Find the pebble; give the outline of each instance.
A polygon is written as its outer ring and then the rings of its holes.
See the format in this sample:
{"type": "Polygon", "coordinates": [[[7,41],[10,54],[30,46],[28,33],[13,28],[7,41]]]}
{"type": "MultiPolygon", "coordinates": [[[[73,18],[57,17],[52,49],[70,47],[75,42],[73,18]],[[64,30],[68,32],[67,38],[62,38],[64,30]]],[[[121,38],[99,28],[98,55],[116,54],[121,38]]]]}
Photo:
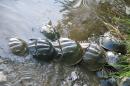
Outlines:
{"type": "Polygon", "coordinates": [[[7,78],[1,70],[0,72],[0,82],[4,82],[7,81],[7,78]]]}
{"type": "Polygon", "coordinates": [[[5,62],[4,61],[4,60],[0,59],[0,64],[5,62]]]}
{"type": "Polygon", "coordinates": [[[78,77],[76,73],[76,71],[74,71],[71,73],[71,77],[74,82],[76,79],[78,79],[78,77]]]}

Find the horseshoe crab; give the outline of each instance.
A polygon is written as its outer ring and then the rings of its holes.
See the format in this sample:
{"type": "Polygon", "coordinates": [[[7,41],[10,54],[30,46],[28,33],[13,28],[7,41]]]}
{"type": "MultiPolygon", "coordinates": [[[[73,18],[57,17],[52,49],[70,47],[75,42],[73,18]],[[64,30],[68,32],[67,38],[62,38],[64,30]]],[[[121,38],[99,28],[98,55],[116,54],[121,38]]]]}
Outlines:
{"type": "Polygon", "coordinates": [[[90,43],[87,49],[86,50],[85,54],[83,56],[83,61],[84,63],[90,71],[96,71],[102,68],[104,63],[105,64],[106,64],[105,53],[104,51],[98,44],[94,43],[90,43]]]}
{"type": "Polygon", "coordinates": [[[9,46],[13,54],[15,54],[21,56],[26,55],[28,52],[27,45],[25,41],[19,38],[10,38],[9,41],[9,46]]]}
{"type": "Polygon", "coordinates": [[[55,44],[53,44],[55,47],[59,49],[59,52],[61,56],[60,55],[61,63],[62,63],[68,66],[71,66],[79,63],[82,59],[83,50],[82,49],[80,45],[76,42],[70,39],[66,38],[60,38],[59,41],[60,44],[56,47],[56,44],[58,44],[58,42],[55,44]]]}
{"type": "Polygon", "coordinates": [[[29,43],[29,47],[28,45],[29,49],[29,51],[32,55],[34,58],[41,60],[49,61],[53,59],[53,57],[57,56],[57,53],[55,49],[52,45],[51,42],[47,41],[49,40],[37,39],[31,39],[29,43]]]}
{"type": "Polygon", "coordinates": [[[100,36],[99,42],[101,47],[102,47],[107,50],[112,51],[114,51],[118,53],[125,54],[126,54],[127,51],[126,46],[123,42],[124,41],[120,40],[112,35],[110,32],[106,32],[101,38],[100,36]]]}

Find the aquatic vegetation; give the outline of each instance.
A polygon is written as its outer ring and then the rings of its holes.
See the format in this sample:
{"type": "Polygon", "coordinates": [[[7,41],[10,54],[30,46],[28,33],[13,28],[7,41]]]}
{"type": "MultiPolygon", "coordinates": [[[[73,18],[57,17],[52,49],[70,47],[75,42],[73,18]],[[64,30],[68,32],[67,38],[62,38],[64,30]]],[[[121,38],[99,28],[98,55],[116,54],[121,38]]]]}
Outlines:
{"type": "Polygon", "coordinates": [[[125,16],[125,2],[122,0],[101,0],[97,1],[89,0],[76,0],[73,2],[71,2],[71,6],[69,2],[70,1],[66,2],[64,0],[62,1],[61,1],[63,6],[70,6],[68,7],[72,9],[64,9],[65,13],[64,12],[62,23],[65,25],[67,25],[69,21],[70,23],[71,21],[72,25],[68,27],[69,37],[75,40],[85,40],[93,34],[98,35],[98,36],[109,30],[105,24],[103,22],[111,24],[113,26],[114,24],[112,18],[115,17],[119,17],[121,18],[125,16]],[[75,9],[73,9],[73,5],[74,7],[77,2],[78,5],[80,1],[80,5],[75,9]],[[81,34],[80,36],[77,34],[81,34]],[[64,3],[66,4],[63,4],[64,3]]]}
{"type": "Polygon", "coordinates": [[[130,34],[130,21],[129,17],[120,18],[116,17],[113,17],[112,21],[113,19],[113,23],[114,22],[118,25],[120,30],[126,34],[130,34]]]}
{"type": "MultiPolygon", "coordinates": [[[[117,62],[118,63],[113,66],[117,66],[118,69],[119,67],[119,71],[115,73],[110,73],[110,76],[121,77],[130,77],[130,36],[129,32],[130,30],[129,29],[125,29],[124,32],[121,33],[125,33],[127,36],[126,35],[126,40],[124,40],[125,45],[126,43],[127,49],[127,54],[122,56],[121,59],[117,62]]],[[[119,22],[123,24],[126,24],[126,27],[130,28],[129,27],[129,19],[128,18],[122,19],[116,18],[115,17],[116,21],[118,19],[118,23],[119,22]]]]}
{"type": "Polygon", "coordinates": [[[46,25],[42,26],[41,31],[42,34],[48,39],[52,41],[53,41],[57,40],[60,36],[59,32],[57,30],[56,32],[55,26],[54,28],[51,21],[48,21],[50,22],[46,25]]]}

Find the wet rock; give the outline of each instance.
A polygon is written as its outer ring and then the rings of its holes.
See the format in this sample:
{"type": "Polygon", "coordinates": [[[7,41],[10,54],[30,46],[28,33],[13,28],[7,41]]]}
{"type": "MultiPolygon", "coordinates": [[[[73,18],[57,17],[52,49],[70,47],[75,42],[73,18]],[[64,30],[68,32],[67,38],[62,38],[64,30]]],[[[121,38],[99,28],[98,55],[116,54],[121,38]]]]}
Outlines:
{"type": "Polygon", "coordinates": [[[4,60],[0,59],[0,64],[5,62],[4,61],[4,60]]]}
{"type": "Polygon", "coordinates": [[[106,53],[106,60],[109,65],[113,65],[117,63],[118,60],[119,62],[120,57],[119,59],[119,55],[114,53],[114,52],[109,51],[107,52],[106,53]]]}
{"type": "Polygon", "coordinates": [[[106,79],[99,81],[101,82],[101,86],[118,86],[117,83],[116,79],[114,78],[108,78],[110,79],[106,79]]]}
{"type": "Polygon", "coordinates": [[[76,71],[74,71],[71,73],[71,77],[73,78],[70,78],[74,81],[78,79],[78,77],[76,73],[76,71]]]}
{"type": "MultiPolygon", "coordinates": [[[[57,40],[60,36],[60,34],[56,31],[55,27],[52,26],[52,22],[51,24],[46,25],[42,27],[40,32],[47,38],[51,40],[52,41],[53,41],[57,40]]],[[[50,20],[49,24],[51,22],[50,20]]]]}
{"type": "Polygon", "coordinates": [[[0,70],[6,70],[7,66],[6,64],[0,64],[0,70]]]}
{"type": "Polygon", "coordinates": [[[123,77],[125,78],[121,79],[121,83],[120,81],[119,86],[130,86],[130,77],[123,77]]]}
{"type": "Polygon", "coordinates": [[[7,81],[7,77],[1,70],[0,72],[0,83],[3,82],[7,81]]]}
{"type": "Polygon", "coordinates": [[[102,70],[96,72],[97,77],[101,79],[105,79],[109,78],[108,72],[102,69],[102,70]]]}
{"type": "Polygon", "coordinates": [[[130,15],[130,7],[128,6],[126,6],[126,14],[129,15],[130,15]]]}

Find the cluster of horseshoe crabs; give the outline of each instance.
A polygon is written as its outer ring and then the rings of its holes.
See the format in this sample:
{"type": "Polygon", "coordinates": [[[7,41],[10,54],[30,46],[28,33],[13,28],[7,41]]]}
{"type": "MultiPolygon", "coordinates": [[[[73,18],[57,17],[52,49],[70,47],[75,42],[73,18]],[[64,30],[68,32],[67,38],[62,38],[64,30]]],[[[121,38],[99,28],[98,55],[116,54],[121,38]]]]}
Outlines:
{"type": "Polygon", "coordinates": [[[102,67],[103,69],[104,64],[108,64],[108,65],[112,63],[112,62],[108,60],[113,59],[118,60],[118,56],[116,53],[116,55],[112,52],[116,52],[121,54],[125,54],[127,52],[123,50],[120,49],[122,48],[126,50],[126,46],[122,44],[122,41],[115,37],[109,32],[104,33],[104,35],[99,38],[99,43],[93,43],[95,42],[88,43],[88,47],[87,45],[84,51],[82,48],[82,45],[79,43],[73,40],[68,38],[64,38],[60,37],[56,34],[55,34],[56,32],[54,28],[48,25],[45,30],[43,27],[42,29],[42,33],[45,34],[46,38],[47,39],[31,39],[29,43],[27,43],[21,39],[17,38],[11,38],[9,42],[9,46],[12,52],[17,55],[21,55],[29,51],[29,55],[30,53],[34,58],[39,59],[45,61],[50,61],[54,59],[56,59],[60,62],[66,65],[72,66],[83,62],[87,68],[91,71],[96,71],[101,69],[102,67]],[[52,38],[49,36],[53,35],[53,37],[52,38]],[[116,59],[115,58],[116,56],[116,59]]]}

